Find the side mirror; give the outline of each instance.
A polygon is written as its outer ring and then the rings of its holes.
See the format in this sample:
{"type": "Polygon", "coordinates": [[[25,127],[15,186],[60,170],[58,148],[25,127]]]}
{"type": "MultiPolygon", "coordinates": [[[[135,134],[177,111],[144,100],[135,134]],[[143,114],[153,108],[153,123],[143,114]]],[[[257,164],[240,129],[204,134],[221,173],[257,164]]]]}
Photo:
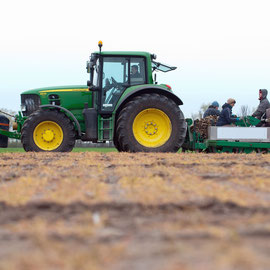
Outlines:
{"type": "Polygon", "coordinates": [[[90,61],[87,61],[86,64],[87,73],[90,73],[90,61]]]}

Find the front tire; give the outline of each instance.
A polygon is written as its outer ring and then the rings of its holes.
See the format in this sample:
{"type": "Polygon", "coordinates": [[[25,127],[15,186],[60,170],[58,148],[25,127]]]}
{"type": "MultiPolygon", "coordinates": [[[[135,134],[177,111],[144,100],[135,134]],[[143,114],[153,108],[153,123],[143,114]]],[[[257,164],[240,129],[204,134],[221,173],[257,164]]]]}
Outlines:
{"type": "Polygon", "coordinates": [[[22,130],[22,136],[21,140],[25,151],[33,151],[38,152],[42,151],[59,152],[71,152],[75,144],[75,139],[76,135],[75,131],[74,126],[69,118],[63,113],[58,111],[46,110],[39,110],[31,114],[24,123],[22,130]]]}
{"type": "Polygon", "coordinates": [[[152,94],[144,94],[136,97],[127,103],[126,105],[119,114],[116,125],[116,133],[118,146],[122,151],[133,152],[177,152],[183,143],[186,135],[186,123],[182,112],[174,101],[162,95],[154,93],[152,94]]]}

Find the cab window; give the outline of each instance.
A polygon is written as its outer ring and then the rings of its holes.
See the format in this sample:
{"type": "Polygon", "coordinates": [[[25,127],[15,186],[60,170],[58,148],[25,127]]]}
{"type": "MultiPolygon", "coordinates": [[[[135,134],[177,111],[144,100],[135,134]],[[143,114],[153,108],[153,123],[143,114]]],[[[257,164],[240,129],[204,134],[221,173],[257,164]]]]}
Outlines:
{"type": "Polygon", "coordinates": [[[131,58],[130,65],[130,85],[145,84],[146,82],[146,78],[145,73],[146,75],[145,68],[145,62],[144,58],[131,58]]]}
{"type": "Polygon", "coordinates": [[[101,96],[101,110],[104,112],[112,112],[114,109],[120,97],[128,86],[139,85],[146,83],[146,79],[145,58],[141,57],[137,57],[125,56],[121,57],[105,56],[103,59],[102,87],[101,96]]]}

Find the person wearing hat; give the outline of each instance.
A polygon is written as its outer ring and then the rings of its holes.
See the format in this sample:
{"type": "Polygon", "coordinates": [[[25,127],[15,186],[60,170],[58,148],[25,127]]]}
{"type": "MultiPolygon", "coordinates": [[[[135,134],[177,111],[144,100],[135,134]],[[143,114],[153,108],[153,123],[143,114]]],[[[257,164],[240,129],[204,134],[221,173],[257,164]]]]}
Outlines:
{"type": "Polygon", "coordinates": [[[229,98],[226,103],[222,106],[222,110],[218,119],[216,126],[230,126],[234,124],[236,122],[240,120],[239,118],[233,118],[232,115],[232,109],[234,106],[236,102],[234,99],[230,98],[229,98]]]}
{"type": "Polygon", "coordinates": [[[203,118],[205,118],[209,116],[214,115],[218,116],[220,115],[220,111],[218,110],[219,106],[219,103],[216,101],[212,102],[212,103],[205,112],[203,116],[203,118]]]}
{"type": "Polygon", "coordinates": [[[266,110],[270,108],[270,104],[267,98],[268,91],[265,89],[260,89],[259,92],[259,97],[260,103],[257,109],[252,115],[252,117],[257,117],[255,118],[261,119],[262,117],[266,112],[266,110]]]}

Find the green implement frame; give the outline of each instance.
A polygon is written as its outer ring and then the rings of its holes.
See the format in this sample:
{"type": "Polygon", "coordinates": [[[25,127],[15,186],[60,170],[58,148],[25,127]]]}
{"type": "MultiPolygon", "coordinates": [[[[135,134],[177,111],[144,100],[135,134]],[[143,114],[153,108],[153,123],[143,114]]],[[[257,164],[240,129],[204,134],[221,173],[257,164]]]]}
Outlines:
{"type": "Polygon", "coordinates": [[[11,131],[0,129],[0,135],[7,136],[9,138],[16,139],[20,140],[21,138],[21,129],[24,122],[26,118],[22,116],[21,112],[20,112],[16,115],[15,116],[15,122],[16,122],[18,126],[17,125],[17,130],[11,131]]]}
{"type": "Polygon", "coordinates": [[[8,131],[1,129],[0,130],[0,135],[3,135],[13,139],[19,139],[21,138],[21,134],[16,131],[10,132],[12,131],[8,131]]]}

